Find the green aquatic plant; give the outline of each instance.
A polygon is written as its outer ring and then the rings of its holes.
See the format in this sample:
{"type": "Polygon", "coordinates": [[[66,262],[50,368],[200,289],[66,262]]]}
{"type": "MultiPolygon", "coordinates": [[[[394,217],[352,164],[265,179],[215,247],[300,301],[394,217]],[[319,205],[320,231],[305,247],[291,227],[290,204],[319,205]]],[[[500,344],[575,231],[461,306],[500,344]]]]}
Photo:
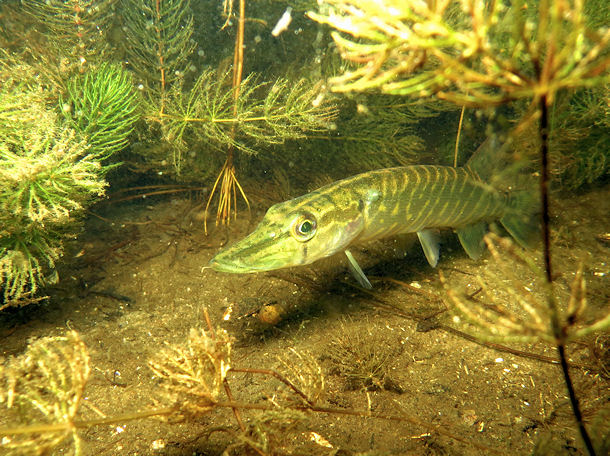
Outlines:
{"type": "Polygon", "coordinates": [[[542,342],[553,345],[558,349],[559,360],[576,422],[589,455],[597,455],[594,443],[590,437],[585,426],[579,402],[570,376],[566,353],[566,346],[569,342],[582,341],[589,336],[607,331],[610,327],[610,313],[606,311],[597,319],[592,319],[587,305],[586,284],[582,266],[577,270],[571,285],[567,303],[561,307],[556,296],[557,289],[546,277],[546,271],[537,267],[532,257],[516,248],[509,239],[501,238],[493,234],[487,234],[485,241],[500,271],[493,282],[477,276],[476,280],[479,287],[477,295],[481,295],[483,299],[463,295],[447,285],[442,273],[441,278],[446,290],[448,299],[455,315],[454,322],[478,339],[502,343],[535,343],[542,342]],[[541,290],[532,290],[515,271],[516,264],[531,272],[537,281],[542,281],[541,290]],[[502,280],[503,286],[491,285],[498,280],[502,280]]]}
{"type": "Polygon", "coordinates": [[[60,64],[65,67],[82,69],[91,62],[99,62],[109,49],[106,33],[107,34],[113,17],[115,0],[24,0],[24,4],[27,10],[37,21],[47,39],[47,43],[54,51],[60,59],[69,59],[69,62],[60,64]]]}
{"type": "Polygon", "coordinates": [[[190,91],[185,92],[178,85],[169,93],[166,111],[158,118],[162,123],[165,139],[178,147],[174,148],[173,164],[177,172],[181,171],[185,157],[181,154],[189,140],[202,142],[219,151],[223,151],[230,146],[245,153],[255,155],[263,145],[281,144],[289,139],[303,138],[310,132],[326,130],[329,120],[336,115],[333,106],[314,104],[318,94],[317,88],[304,81],[292,83],[285,79],[279,79],[272,83],[260,83],[253,74],[247,77],[240,83],[240,97],[235,101],[228,73],[219,76],[214,70],[207,70],[202,73],[190,91]]]}
{"type": "Polygon", "coordinates": [[[41,338],[30,344],[25,356],[11,358],[6,364],[0,364],[0,400],[5,420],[10,417],[13,424],[33,422],[51,428],[44,432],[29,434],[17,434],[2,438],[3,454],[18,455],[47,453],[64,441],[70,440],[75,454],[81,454],[81,439],[74,424],[80,406],[91,369],[89,356],[85,345],[75,331],[63,336],[41,338]]]}
{"type": "Polygon", "coordinates": [[[94,397],[86,392],[91,370],[89,351],[76,332],[31,342],[23,354],[0,361],[0,448],[10,455],[47,454],[61,444],[74,454],[87,454],[86,440],[80,435],[87,429],[155,417],[165,417],[201,423],[201,418],[224,409],[232,409],[237,426],[226,425],[210,427],[198,439],[219,432],[228,436],[225,450],[227,454],[239,448],[261,454],[335,454],[336,450],[325,437],[311,430],[307,422],[313,414],[334,416],[338,419],[349,416],[412,425],[489,452],[489,448],[464,439],[432,423],[419,420],[404,413],[390,414],[367,409],[324,406],[325,381],[322,369],[313,354],[290,349],[280,358],[277,369],[237,367],[232,364],[231,355],[233,344],[232,338],[225,330],[213,327],[205,310],[207,329],[193,328],[184,342],[168,344],[148,362],[159,384],[161,406],[88,420],[82,408],[84,394],[88,396],[90,408],[96,410],[94,397]],[[258,376],[263,382],[252,391],[245,391],[246,400],[235,399],[231,387],[232,375],[258,376]]]}
{"type": "Polygon", "coordinates": [[[534,343],[541,342],[553,344],[555,340],[552,319],[557,318],[566,342],[581,341],[592,334],[602,332],[610,328],[610,314],[603,315],[597,320],[591,321],[587,303],[585,275],[582,266],[576,271],[571,285],[567,302],[555,317],[548,307],[544,293],[536,293],[515,270],[516,264],[531,273],[535,280],[543,280],[544,274],[529,254],[520,250],[507,238],[502,238],[492,233],[486,236],[485,241],[498,268],[498,272],[491,273],[491,277],[485,278],[477,276],[476,281],[479,291],[475,300],[459,293],[445,283],[446,291],[454,313],[463,325],[470,325],[472,333],[476,334],[480,339],[503,343],[517,342],[522,343],[534,343]],[[505,284],[501,287],[493,286],[494,279],[499,279],[505,284]]]}
{"type": "MultiPolygon", "coordinates": [[[[382,2],[367,0],[321,0],[319,12],[308,12],[311,18],[337,29],[332,35],[343,57],[357,66],[330,81],[335,91],[379,90],[391,94],[425,96],[433,95],[461,106],[486,107],[522,100],[530,104],[516,131],[523,130],[538,120],[537,137],[539,141],[540,187],[546,304],[550,317],[550,325],[575,418],[588,453],[594,455],[595,451],[585,427],[569,372],[565,352],[567,337],[563,329],[553,287],[553,272],[551,260],[549,184],[550,170],[549,136],[551,125],[549,110],[565,90],[590,88],[609,82],[610,52],[610,28],[588,19],[586,3],[580,0],[555,2],[542,0],[538,3],[521,1],[507,5],[501,2],[480,0],[425,2],[414,0],[389,0],[382,2]],[[459,16],[466,20],[455,20],[457,7],[459,16]]],[[[606,2],[601,2],[600,12],[607,11],[606,2]]]]}
{"type": "Polygon", "coordinates": [[[590,184],[607,174],[610,169],[610,151],[606,145],[609,139],[608,133],[610,125],[609,117],[610,95],[610,83],[602,86],[577,90],[560,94],[551,112],[551,122],[550,143],[553,153],[551,157],[551,171],[561,188],[568,189],[576,189],[586,184],[590,184]]]}
{"type": "Polygon", "coordinates": [[[93,197],[102,195],[105,187],[102,167],[96,157],[87,154],[87,144],[82,140],[78,140],[74,130],[45,125],[43,130],[29,124],[27,132],[20,132],[15,141],[0,140],[0,224],[2,228],[0,235],[0,285],[4,303],[0,304],[0,308],[27,303],[41,285],[56,279],[52,269],[61,252],[61,239],[66,235],[65,229],[75,221],[75,217],[93,197]]]}
{"type": "Polygon", "coordinates": [[[543,1],[538,5],[525,1],[514,2],[510,6],[500,2],[478,0],[427,2],[395,0],[380,2],[368,0],[325,0],[320,3],[320,11],[307,13],[313,19],[337,29],[332,35],[344,59],[357,63],[356,67],[331,80],[333,89],[339,91],[357,91],[375,89],[391,94],[434,95],[461,105],[480,106],[495,105],[522,98],[536,98],[545,95],[551,103],[556,93],[563,89],[595,85],[608,77],[605,71],[610,64],[607,46],[610,39],[610,31],[604,26],[595,29],[587,26],[585,3],[580,1],[552,2],[543,1]]]}
{"type": "Polygon", "coordinates": [[[67,93],[60,101],[62,111],[68,125],[88,139],[89,153],[103,159],[124,148],[127,144],[127,137],[132,132],[134,123],[139,119],[138,105],[131,75],[117,65],[103,64],[96,68],[75,76],[67,84],[67,93]]]}
{"type": "Polygon", "coordinates": [[[418,123],[425,119],[434,118],[444,111],[454,109],[453,106],[446,106],[440,103],[379,94],[359,94],[354,99],[342,103],[339,115],[335,122],[336,128],[326,134],[313,135],[314,144],[312,149],[321,149],[326,154],[330,153],[342,163],[341,169],[345,167],[353,173],[400,165],[418,164],[426,161],[427,156],[424,141],[417,132],[418,123]],[[320,141],[324,141],[324,147],[320,147],[320,141]]]}
{"type": "Polygon", "coordinates": [[[48,277],[44,274],[53,268],[60,253],[55,236],[50,238],[39,230],[31,230],[30,232],[12,233],[5,229],[0,234],[0,290],[2,294],[0,301],[0,310],[13,306],[21,306],[40,301],[46,298],[35,295],[39,286],[55,281],[54,276],[48,277]],[[41,258],[46,262],[41,264],[41,258]]]}
{"type": "Polygon", "coordinates": [[[188,62],[188,58],[194,49],[196,43],[191,39],[193,32],[193,20],[189,0],[122,0],[126,38],[129,44],[125,49],[127,54],[129,66],[145,84],[152,104],[151,109],[163,113],[165,108],[166,94],[174,82],[182,79],[188,62]]]}
{"type": "Polygon", "coordinates": [[[381,327],[374,324],[367,325],[367,333],[363,335],[359,329],[350,328],[348,321],[342,322],[328,346],[327,355],[332,362],[337,374],[346,381],[348,389],[372,391],[389,390],[402,393],[402,389],[392,377],[392,371],[394,367],[392,360],[397,359],[403,350],[402,345],[389,337],[387,333],[381,327]]]}
{"type": "MultiPolygon", "coordinates": [[[[34,223],[44,224],[48,222],[61,223],[69,219],[74,211],[80,209],[90,195],[101,193],[105,184],[100,182],[101,166],[95,159],[95,155],[87,154],[87,144],[76,139],[76,133],[69,129],[55,129],[50,131],[38,132],[41,136],[30,138],[24,149],[18,149],[9,143],[3,143],[0,154],[2,166],[2,209],[12,215],[34,223]]],[[[11,224],[6,222],[5,227],[11,224]]]]}
{"type": "Polygon", "coordinates": [[[168,345],[157,357],[149,361],[150,368],[161,381],[166,393],[166,402],[172,405],[178,404],[182,413],[193,416],[209,412],[215,407],[223,390],[226,377],[231,365],[231,356],[232,342],[228,333],[220,329],[197,330],[192,328],[185,344],[168,345]]]}
{"type": "Polygon", "coordinates": [[[101,69],[76,77],[68,85],[70,89],[59,110],[53,102],[53,94],[29,78],[23,77],[27,84],[6,78],[0,91],[0,227],[0,289],[2,293],[0,309],[13,305],[23,305],[37,300],[36,294],[41,286],[58,280],[53,266],[62,253],[62,240],[73,233],[83,211],[93,200],[103,195],[106,184],[104,177],[109,167],[100,162],[124,146],[133,123],[137,118],[130,79],[117,67],[102,65],[101,69]],[[56,113],[61,110],[64,119],[56,113]]]}

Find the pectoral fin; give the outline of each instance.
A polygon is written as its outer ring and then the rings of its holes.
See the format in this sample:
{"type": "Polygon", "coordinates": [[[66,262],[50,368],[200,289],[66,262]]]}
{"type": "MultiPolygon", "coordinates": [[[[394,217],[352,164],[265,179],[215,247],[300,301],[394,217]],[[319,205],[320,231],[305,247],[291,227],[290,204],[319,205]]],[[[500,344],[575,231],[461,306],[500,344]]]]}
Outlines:
{"type": "Polygon", "coordinates": [[[484,222],[478,222],[478,223],[458,229],[457,232],[460,242],[466,252],[471,259],[478,259],[482,255],[486,248],[485,244],[483,239],[487,231],[487,224],[484,222]]]}
{"type": "Polygon", "coordinates": [[[348,264],[350,271],[354,277],[363,288],[369,289],[373,288],[370,282],[355,259],[350,251],[346,248],[345,253],[348,259],[348,264]]]}
{"type": "Polygon", "coordinates": [[[426,257],[429,263],[432,267],[436,267],[439,257],[440,245],[440,238],[439,231],[434,229],[424,229],[426,230],[418,231],[417,234],[419,239],[426,257]]]}

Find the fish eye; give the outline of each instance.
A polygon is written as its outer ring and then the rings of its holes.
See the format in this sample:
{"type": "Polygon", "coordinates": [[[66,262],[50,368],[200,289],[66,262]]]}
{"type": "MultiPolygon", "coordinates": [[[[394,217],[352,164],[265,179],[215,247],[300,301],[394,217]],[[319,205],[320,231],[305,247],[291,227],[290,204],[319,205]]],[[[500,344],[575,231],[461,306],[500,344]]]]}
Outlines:
{"type": "Polygon", "coordinates": [[[301,242],[305,242],[311,239],[315,234],[317,225],[315,217],[310,214],[302,214],[296,218],[292,225],[291,229],[291,233],[295,239],[301,242]]]}

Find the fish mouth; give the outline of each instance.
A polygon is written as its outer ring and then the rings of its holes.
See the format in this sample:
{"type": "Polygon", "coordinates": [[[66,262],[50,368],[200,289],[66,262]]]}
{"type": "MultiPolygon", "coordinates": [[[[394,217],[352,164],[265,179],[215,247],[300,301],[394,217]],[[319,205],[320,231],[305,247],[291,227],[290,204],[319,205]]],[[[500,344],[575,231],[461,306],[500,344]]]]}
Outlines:
{"type": "Polygon", "coordinates": [[[209,261],[208,266],[213,269],[220,272],[235,273],[252,273],[267,270],[264,268],[258,268],[250,264],[245,264],[241,262],[236,261],[229,258],[223,258],[222,255],[217,255],[209,261]]]}
{"type": "Polygon", "coordinates": [[[229,248],[228,250],[219,253],[209,261],[208,266],[213,269],[220,272],[235,273],[253,273],[267,271],[289,266],[280,255],[273,255],[265,256],[261,259],[253,260],[242,252],[240,254],[236,252],[237,249],[229,248]]]}

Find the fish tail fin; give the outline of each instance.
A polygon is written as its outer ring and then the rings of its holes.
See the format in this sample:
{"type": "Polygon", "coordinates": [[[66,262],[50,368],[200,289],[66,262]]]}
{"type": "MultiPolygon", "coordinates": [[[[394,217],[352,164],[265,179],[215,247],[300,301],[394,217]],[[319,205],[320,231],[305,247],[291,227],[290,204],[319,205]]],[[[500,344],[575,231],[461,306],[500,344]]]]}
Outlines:
{"type": "Polygon", "coordinates": [[[539,204],[534,192],[526,191],[517,191],[509,195],[508,200],[508,208],[507,213],[499,220],[502,225],[515,240],[519,244],[524,248],[532,247],[536,242],[540,236],[539,216],[539,204]]]}

